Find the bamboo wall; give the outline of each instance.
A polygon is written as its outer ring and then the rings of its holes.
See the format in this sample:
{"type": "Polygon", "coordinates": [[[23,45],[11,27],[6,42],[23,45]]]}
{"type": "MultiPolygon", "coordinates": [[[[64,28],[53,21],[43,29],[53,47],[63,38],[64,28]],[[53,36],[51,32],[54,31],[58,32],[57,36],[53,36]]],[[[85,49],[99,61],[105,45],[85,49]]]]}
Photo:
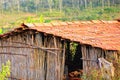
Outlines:
{"type": "Polygon", "coordinates": [[[9,78],[9,80],[62,80],[64,68],[64,60],[65,50],[64,41],[61,41],[61,39],[57,37],[55,37],[51,35],[46,35],[42,33],[37,33],[33,31],[26,31],[19,34],[15,34],[17,35],[7,37],[0,40],[0,70],[1,68],[2,63],[4,63],[8,60],[10,60],[11,64],[11,75],[9,78]]]}
{"type": "MultiPolygon", "coordinates": [[[[60,39],[62,38],[57,37],[52,36],[54,35],[47,35],[43,33],[39,33],[34,31],[24,31],[22,33],[0,39],[0,70],[1,68],[2,63],[4,63],[8,60],[10,60],[11,64],[11,75],[9,78],[9,80],[14,80],[12,79],[19,80],[62,80],[64,70],[65,52],[65,42],[60,39]]],[[[104,50],[100,48],[96,48],[88,45],[82,45],[78,43],[79,46],[77,47],[76,54],[80,56],[80,58],[82,57],[83,62],[81,63],[80,64],[81,60],[79,63],[83,69],[83,72],[86,73],[95,68],[97,69],[99,67],[98,64],[97,60],[99,57],[103,57],[111,62],[117,61],[119,57],[118,55],[118,51],[104,50]],[[80,54],[82,55],[79,55],[80,54]]],[[[70,41],[68,41],[66,45],[67,46],[66,50],[66,54],[68,57],[68,59],[71,58],[69,55],[70,55],[70,41]]],[[[77,65],[78,62],[75,61],[77,65]]],[[[71,64],[69,60],[68,60],[69,62],[71,64]]],[[[70,65],[69,66],[70,68],[70,65]]]]}
{"type": "Polygon", "coordinates": [[[102,57],[109,61],[109,62],[113,63],[117,61],[118,61],[118,59],[120,55],[119,56],[118,51],[106,50],[100,49],[102,48],[97,48],[87,45],[82,45],[81,49],[82,51],[83,66],[83,69],[84,73],[89,73],[91,70],[96,69],[98,70],[99,68],[98,62],[98,58],[102,57]]]}

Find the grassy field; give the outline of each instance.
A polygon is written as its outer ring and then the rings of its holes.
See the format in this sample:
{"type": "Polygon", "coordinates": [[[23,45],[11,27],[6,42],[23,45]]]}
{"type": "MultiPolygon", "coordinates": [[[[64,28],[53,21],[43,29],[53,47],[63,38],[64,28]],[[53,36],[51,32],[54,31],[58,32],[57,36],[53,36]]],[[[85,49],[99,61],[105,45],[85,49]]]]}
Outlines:
{"type": "Polygon", "coordinates": [[[0,14],[0,28],[12,28],[18,26],[22,23],[25,22],[32,23],[36,22],[40,23],[41,21],[44,22],[49,22],[58,20],[61,21],[68,21],[83,20],[113,20],[119,18],[120,18],[120,7],[116,8],[118,7],[113,7],[109,8],[107,7],[103,9],[102,9],[98,7],[99,8],[87,9],[82,10],[74,9],[69,9],[69,8],[62,10],[64,11],[60,13],[59,11],[52,11],[54,12],[45,11],[40,13],[38,12],[37,14],[33,13],[26,13],[22,12],[18,13],[14,12],[15,13],[5,12],[4,14],[0,14]]]}
{"type": "Polygon", "coordinates": [[[18,24],[24,22],[24,20],[25,20],[29,17],[34,17],[36,15],[29,13],[18,13],[20,14],[15,13],[9,14],[11,13],[7,13],[3,14],[0,14],[0,27],[13,27],[17,25],[20,25],[18,24]]]}

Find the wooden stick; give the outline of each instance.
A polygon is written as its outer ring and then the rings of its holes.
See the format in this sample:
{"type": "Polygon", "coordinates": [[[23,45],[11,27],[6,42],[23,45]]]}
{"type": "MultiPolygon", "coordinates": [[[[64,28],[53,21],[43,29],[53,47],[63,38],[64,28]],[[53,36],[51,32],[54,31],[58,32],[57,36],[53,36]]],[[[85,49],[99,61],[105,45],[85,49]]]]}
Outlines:
{"type": "Polygon", "coordinates": [[[98,60],[87,59],[81,58],[80,59],[87,61],[91,61],[98,62],[98,60]]]}
{"type": "Polygon", "coordinates": [[[23,54],[19,54],[8,52],[0,52],[0,54],[3,54],[14,55],[26,56],[28,55],[23,54]]]}
{"type": "Polygon", "coordinates": [[[0,46],[0,48],[10,48],[8,47],[13,48],[29,48],[34,49],[38,49],[51,50],[55,50],[58,51],[63,49],[55,48],[48,48],[35,46],[25,46],[27,47],[23,46],[0,46]]]}

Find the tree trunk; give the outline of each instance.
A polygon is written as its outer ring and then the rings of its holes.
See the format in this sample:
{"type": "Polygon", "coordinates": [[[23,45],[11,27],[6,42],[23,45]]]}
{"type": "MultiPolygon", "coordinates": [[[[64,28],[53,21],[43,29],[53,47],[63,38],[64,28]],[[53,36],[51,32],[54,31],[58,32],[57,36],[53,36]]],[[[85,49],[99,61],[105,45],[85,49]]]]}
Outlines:
{"type": "Polygon", "coordinates": [[[52,0],[48,0],[49,10],[51,13],[52,11],[52,0]]]}
{"type": "Polygon", "coordinates": [[[85,10],[87,7],[87,0],[84,0],[85,6],[85,10]]]}
{"type": "Polygon", "coordinates": [[[17,11],[20,12],[20,4],[19,0],[17,0],[17,11]]]}
{"type": "Polygon", "coordinates": [[[58,5],[59,1],[57,0],[53,0],[55,10],[56,9],[57,10],[58,9],[58,5]]]}
{"type": "Polygon", "coordinates": [[[3,14],[3,6],[2,5],[4,0],[1,0],[0,3],[1,14],[3,14]]]}
{"type": "Polygon", "coordinates": [[[104,0],[102,0],[102,8],[104,8],[104,0]]]}
{"type": "Polygon", "coordinates": [[[72,0],[72,6],[74,9],[74,0],[72,0]]]}
{"type": "Polygon", "coordinates": [[[92,0],[90,0],[90,7],[92,10],[92,0]]]}
{"type": "Polygon", "coordinates": [[[61,13],[62,11],[62,0],[59,0],[59,7],[61,13]]]}
{"type": "Polygon", "coordinates": [[[39,0],[36,0],[35,2],[36,10],[36,15],[38,11],[38,8],[39,0]]]}
{"type": "Polygon", "coordinates": [[[108,7],[110,7],[110,0],[107,0],[108,7]]]}
{"type": "Polygon", "coordinates": [[[78,0],[78,7],[80,10],[80,0],[78,0]]]}

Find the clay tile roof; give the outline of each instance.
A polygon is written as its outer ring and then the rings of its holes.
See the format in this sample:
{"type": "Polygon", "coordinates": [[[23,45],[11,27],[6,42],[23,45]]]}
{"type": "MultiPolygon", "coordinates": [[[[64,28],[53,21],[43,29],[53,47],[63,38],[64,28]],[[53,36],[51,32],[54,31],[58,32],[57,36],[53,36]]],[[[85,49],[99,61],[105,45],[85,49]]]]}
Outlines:
{"type": "Polygon", "coordinates": [[[34,27],[35,25],[31,23],[26,23],[25,25],[29,26],[30,27],[34,27]]]}
{"type": "Polygon", "coordinates": [[[33,25],[31,24],[24,24],[29,27],[30,31],[32,29],[39,31],[37,32],[43,32],[49,34],[53,34],[51,35],[62,37],[60,38],[68,39],[72,41],[78,42],[82,44],[85,44],[90,45],[94,47],[98,47],[106,50],[120,50],[120,22],[116,21],[104,21],[96,20],[98,21],[92,20],[94,21],[82,21],[66,22],[60,22],[46,23],[42,24],[34,23],[33,25]]]}
{"type": "Polygon", "coordinates": [[[60,22],[58,23],[62,26],[67,26],[69,25],[65,22],[60,22]]]}
{"type": "Polygon", "coordinates": [[[60,26],[60,23],[58,22],[52,22],[51,24],[54,26],[60,26]]]}
{"type": "Polygon", "coordinates": [[[41,23],[35,23],[33,24],[37,26],[35,27],[43,27],[45,25],[41,23]]]}
{"type": "Polygon", "coordinates": [[[43,23],[43,26],[50,27],[54,26],[50,23],[43,23]]]}
{"type": "Polygon", "coordinates": [[[91,22],[96,23],[101,23],[103,21],[99,20],[91,20],[91,22]]]}

